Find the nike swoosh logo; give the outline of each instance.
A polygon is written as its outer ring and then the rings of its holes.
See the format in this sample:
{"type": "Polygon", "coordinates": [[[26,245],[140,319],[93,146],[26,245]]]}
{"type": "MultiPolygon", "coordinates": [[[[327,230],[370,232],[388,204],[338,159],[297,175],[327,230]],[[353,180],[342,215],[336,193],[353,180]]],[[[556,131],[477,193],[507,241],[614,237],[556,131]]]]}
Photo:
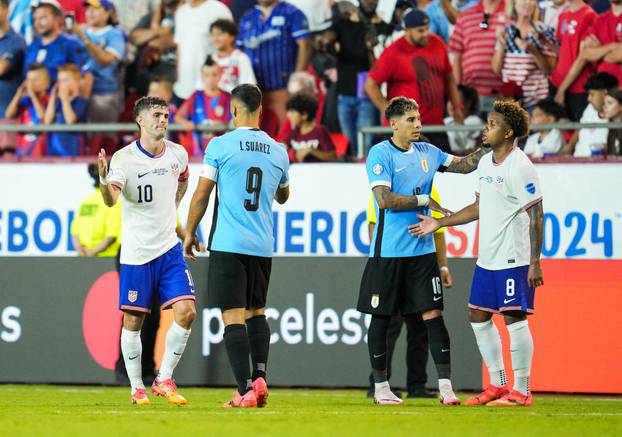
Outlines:
{"type": "Polygon", "coordinates": [[[141,178],[149,174],[150,173],[152,172],[150,171],[147,172],[142,174],[139,173],[138,176],[138,178],[141,178]]]}
{"type": "Polygon", "coordinates": [[[373,354],[374,359],[375,358],[378,358],[386,354],[386,352],[384,353],[379,355],[373,354]]]}
{"type": "Polygon", "coordinates": [[[514,299],[510,299],[508,300],[504,299],[504,304],[510,303],[511,302],[515,300],[517,298],[512,298],[514,299]]]}
{"type": "Polygon", "coordinates": [[[395,172],[398,173],[402,171],[408,167],[403,167],[395,169],[395,172]]]}
{"type": "Polygon", "coordinates": [[[172,353],[177,356],[181,356],[183,354],[174,352],[172,353]]]}
{"type": "Polygon", "coordinates": [[[441,296],[437,297],[433,297],[433,301],[437,301],[443,298],[444,297],[441,296]]]}
{"type": "Polygon", "coordinates": [[[139,355],[135,355],[135,356],[132,357],[131,355],[129,358],[129,360],[133,360],[137,358],[139,355]]]}

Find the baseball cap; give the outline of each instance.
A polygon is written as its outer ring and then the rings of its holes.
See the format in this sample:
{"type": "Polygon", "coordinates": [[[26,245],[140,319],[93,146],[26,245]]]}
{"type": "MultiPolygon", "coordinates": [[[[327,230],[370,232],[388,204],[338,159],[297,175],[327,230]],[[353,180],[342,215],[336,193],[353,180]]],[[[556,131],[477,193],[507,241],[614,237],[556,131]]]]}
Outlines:
{"type": "Polygon", "coordinates": [[[48,6],[52,7],[61,12],[63,12],[62,6],[61,6],[57,0],[36,0],[32,2],[30,7],[32,11],[33,11],[42,6],[48,6]]]}
{"type": "Polygon", "coordinates": [[[108,0],[86,0],[82,3],[84,7],[85,6],[99,7],[103,8],[107,10],[111,10],[114,8],[113,7],[112,3],[108,0]]]}
{"type": "Polygon", "coordinates": [[[429,24],[429,19],[427,15],[422,11],[418,9],[411,9],[405,14],[403,18],[404,28],[413,28],[418,27],[429,24]]]}

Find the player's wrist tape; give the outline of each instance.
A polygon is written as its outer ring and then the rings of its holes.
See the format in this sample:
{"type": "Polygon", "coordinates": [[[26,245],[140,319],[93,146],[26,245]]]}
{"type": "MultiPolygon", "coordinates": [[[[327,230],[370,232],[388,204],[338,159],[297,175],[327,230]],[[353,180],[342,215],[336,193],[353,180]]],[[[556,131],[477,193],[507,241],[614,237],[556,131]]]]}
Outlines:
{"type": "Polygon", "coordinates": [[[440,271],[449,272],[449,268],[446,266],[440,266],[439,269],[440,271]]]}
{"type": "Polygon", "coordinates": [[[417,201],[417,206],[426,207],[429,205],[430,198],[429,195],[416,195],[417,201]]]}
{"type": "Polygon", "coordinates": [[[104,177],[103,177],[100,175],[99,177],[100,185],[108,185],[109,183],[109,181],[108,176],[104,177]]]}

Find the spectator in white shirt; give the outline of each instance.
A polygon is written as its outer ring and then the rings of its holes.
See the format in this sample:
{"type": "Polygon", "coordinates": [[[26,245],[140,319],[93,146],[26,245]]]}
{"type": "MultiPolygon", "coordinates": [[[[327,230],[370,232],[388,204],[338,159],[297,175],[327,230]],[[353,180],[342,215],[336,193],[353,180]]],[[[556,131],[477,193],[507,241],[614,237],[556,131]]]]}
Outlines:
{"type": "MultiPolygon", "coordinates": [[[[562,148],[564,144],[563,138],[560,130],[556,128],[555,129],[545,130],[536,132],[529,136],[525,145],[524,152],[534,158],[540,158],[557,154],[562,148]]],[[[551,98],[547,98],[536,103],[532,111],[530,125],[557,123],[560,119],[565,118],[565,109],[551,98]]]]}
{"type": "MultiPolygon", "coordinates": [[[[581,123],[601,123],[605,124],[609,121],[599,115],[603,108],[604,100],[608,90],[618,87],[618,81],[616,77],[604,72],[600,72],[593,75],[588,78],[584,86],[585,89],[588,93],[588,105],[585,109],[580,120],[581,123]]],[[[559,154],[566,155],[574,155],[574,157],[586,157],[603,155],[607,142],[608,132],[608,128],[582,128],[575,132],[572,138],[559,154]]]]}
{"type": "Polygon", "coordinates": [[[238,29],[237,25],[234,21],[226,19],[220,19],[213,22],[210,29],[211,42],[215,52],[213,58],[220,66],[222,70],[222,75],[219,88],[230,93],[238,84],[249,83],[255,84],[257,83],[250,59],[244,52],[236,48],[236,40],[238,33],[238,29]]]}
{"type": "Polygon", "coordinates": [[[177,9],[175,16],[174,37],[178,50],[178,77],[174,87],[174,92],[177,98],[185,100],[197,89],[203,89],[203,84],[201,80],[201,68],[208,54],[213,54],[213,49],[209,33],[211,24],[218,19],[233,19],[228,7],[219,1],[215,0],[189,0],[177,9]]]}
{"type": "MultiPolygon", "coordinates": [[[[462,103],[463,101],[465,118],[462,124],[467,125],[483,125],[484,123],[479,116],[479,97],[475,88],[470,87],[463,85],[458,85],[458,89],[462,103]]],[[[481,131],[447,131],[451,151],[455,154],[461,156],[467,155],[477,147],[481,131]]],[[[448,100],[447,105],[447,112],[449,116],[444,119],[444,125],[456,125],[453,115],[454,109],[452,102],[448,100]]]]}

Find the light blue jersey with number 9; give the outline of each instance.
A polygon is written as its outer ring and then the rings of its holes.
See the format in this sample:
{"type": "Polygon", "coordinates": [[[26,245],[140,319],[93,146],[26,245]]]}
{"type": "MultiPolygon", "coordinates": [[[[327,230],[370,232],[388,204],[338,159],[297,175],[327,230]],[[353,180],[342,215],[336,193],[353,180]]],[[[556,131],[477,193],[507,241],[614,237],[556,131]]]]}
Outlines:
{"type": "Polygon", "coordinates": [[[272,203],[276,192],[279,188],[288,186],[289,159],[284,146],[277,142],[264,132],[257,129],[240,128],[211,140],[204,155],[204,167],[200,176],[216,181],[217,189],[212,226],[207,250],[235,253],[265,257],[271,257],[274,243],[272,203]]]}

